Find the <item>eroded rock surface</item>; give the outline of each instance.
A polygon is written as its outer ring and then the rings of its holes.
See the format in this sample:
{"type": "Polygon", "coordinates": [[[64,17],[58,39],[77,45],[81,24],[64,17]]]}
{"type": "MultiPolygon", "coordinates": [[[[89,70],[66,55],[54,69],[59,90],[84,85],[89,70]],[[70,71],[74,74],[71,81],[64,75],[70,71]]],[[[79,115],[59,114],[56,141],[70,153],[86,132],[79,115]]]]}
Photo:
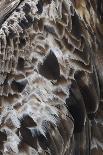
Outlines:
{"type": "Polygon", "coordinates": [[[94,0],[92,2],[88,0],[38,0],[11,0],[7,1],[0,1],[0,7],[1,11],[0,16],[0,91],[0,148],[1,154],[6,155],[10,154],[17,155],[74,155],[80,154],[81,155],[89,155],[90,151],[94,155],[95,149],[102,154],[103,148],[103,140],[99,137],[103,137],[102,128],[103,130],[103,123],[101,113],[101,109],[98,110],[99,104],[101,107],[103,96],[103,77],[102,40],[103,36],[102,1],[94,0]]]}

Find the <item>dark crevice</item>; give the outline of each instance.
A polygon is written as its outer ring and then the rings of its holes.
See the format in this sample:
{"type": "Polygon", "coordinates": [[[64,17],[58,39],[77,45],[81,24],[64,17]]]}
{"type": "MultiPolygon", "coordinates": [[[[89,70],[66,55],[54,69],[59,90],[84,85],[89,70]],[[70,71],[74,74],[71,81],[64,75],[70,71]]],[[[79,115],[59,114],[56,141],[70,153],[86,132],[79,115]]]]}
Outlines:
{"type": "Polygon", "coordinates": [[[14,92],[19,92],[19,93],[23,91],[24,90],[26,86],[28,81],[25,79],[26,80],[18,81],[13,80],[11,85],[11,89],[12,88],[14,92]]]}
{"type": "Polygon", "coordinates": [[[38,10],[37,13],[40,14],[43,12],[43,1],[41,0],[39,0],[37,5],[36,5],[38,10]]]}
{"type": "Polygon", "coordinates": [[[39,73],[43,76],[49,79],[50,79],[54,80],[52,79],[56,80],[59,79],[60,75],[60,70],[58,61],[55,55],[51,50],[50,52],[46,57],[44,60],[43,65],[42,63],[39,67],[39,73]]]}
{"type": "Polygon", "coordinates": [[[77,14],[76,13],[75,11],[74,16],[72,16],[72,29],[71,33],[78,39],[82,38],[81,37],[82,32],[82,28],[80,22],[80,20],[77,14]]]}
{"type": "Polygon", "coordinates": [[[29,115],[25,114],[24,114],[22,118],[20,120],[21,126],[24,127],[36,127],[37,125],[35,121],[34,123],[34,121],[29,115]]]}
{"type": "Polygon", "coordinates": [[[89,78],[89,82],[90,83],[86,84],[85,79],[83,79],[85,75],[84,76],[82,72],[77,72],[74,77],[75,77],[77,83],[79,87],[79,88],[84,100],[84,102],[86,109],[87,114],[91,114],[96,112],[98,105],[99,102],[97,93],[95,88],[93,79],[91,77],[89,78]]]}
{"type": "Polygon", "coordinates": [[[17,70],[23,70],[24,68],[24,59],[21,57],[18,58],[17,70]]]}
{"type": "Polygon", "coordinates": [[[75,81],[72,81],[72,83],[71,87],[69,91],[70,92],[69,96],[66,100],[66,104],[67,108],[73,117],[74,119],[74,132],[77,133],[82,131],[84,127],[86,115],[85,107],[83,99],[78,87],[78,86],[75,81]]]}

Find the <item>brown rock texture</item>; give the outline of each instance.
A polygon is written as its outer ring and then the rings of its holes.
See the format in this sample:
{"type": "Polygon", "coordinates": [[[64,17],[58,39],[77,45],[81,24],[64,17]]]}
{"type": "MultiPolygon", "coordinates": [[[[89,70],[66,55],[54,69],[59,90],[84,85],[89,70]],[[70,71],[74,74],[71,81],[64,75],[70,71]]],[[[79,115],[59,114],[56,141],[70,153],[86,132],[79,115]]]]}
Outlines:
{"type": "Polygon", "coordinates": [[[7,155],[91,155],[103,155],[103,74],[103,45],[102,41],[103,37],[103,4],[102,0],[24,0],[1,0],[0,3],[0,154],[7,155]]]}

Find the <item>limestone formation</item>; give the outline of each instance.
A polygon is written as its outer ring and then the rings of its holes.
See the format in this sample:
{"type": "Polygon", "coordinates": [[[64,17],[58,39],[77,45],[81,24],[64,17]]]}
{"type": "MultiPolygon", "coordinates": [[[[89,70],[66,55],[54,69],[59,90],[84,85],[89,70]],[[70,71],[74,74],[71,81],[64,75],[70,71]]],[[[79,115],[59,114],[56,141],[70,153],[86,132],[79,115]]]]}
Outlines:
{"type": "Polygon", "coordinates": [[[103,48],[102,42],[103,34],[103,4],[102,0],[24,0],[1,0],[0,3],[0,153],[4,155],[90,155],[90,153],[94,155],[103,155],[103,120],[102,116],[103,90],[103,56],[102,52],[103,48]]]}

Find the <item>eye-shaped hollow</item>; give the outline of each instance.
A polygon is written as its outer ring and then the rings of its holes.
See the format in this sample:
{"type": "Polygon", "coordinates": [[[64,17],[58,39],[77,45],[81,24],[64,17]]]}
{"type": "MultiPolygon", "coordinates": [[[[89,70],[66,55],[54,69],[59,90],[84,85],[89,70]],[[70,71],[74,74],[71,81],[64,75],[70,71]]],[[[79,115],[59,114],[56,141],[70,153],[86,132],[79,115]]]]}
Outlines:
{"type": "Polygon", "coordinates": [[[70,92],[69,96],[66,100],[66,105],[67,107],[74,119],[74,133],[81,132],[83,129],[85,124],[86,114],[84,102],[78,86],[76,82],[74,81],[72,81],[72,84],[71,84],[69,92],[70,92]]]}
{"type": "Polygon", "coordinates": [[[13,80],[11,86],[11,87],[14,92],[18,92],[21,93],[25,88],[28,82],[26,79],[25,80],[17,81],[13,80]]]}
{"type": "Polygon", "coordinates": [[[60,77],[60,69],[57,57],[56,56],[52,50],[50,50],[49,54],[46,56],[43,62],[44,63],[40,65],[39,68],[39,73],[43,76],[49,79],[56,80],[60,77]]]}
{"type": "Polygon", "coordinates": [[[21,126],[24,127],[33,127],[37,126],[36,122],[28,115],[26,114],[24,114],[20,120],[21,126]]]}

